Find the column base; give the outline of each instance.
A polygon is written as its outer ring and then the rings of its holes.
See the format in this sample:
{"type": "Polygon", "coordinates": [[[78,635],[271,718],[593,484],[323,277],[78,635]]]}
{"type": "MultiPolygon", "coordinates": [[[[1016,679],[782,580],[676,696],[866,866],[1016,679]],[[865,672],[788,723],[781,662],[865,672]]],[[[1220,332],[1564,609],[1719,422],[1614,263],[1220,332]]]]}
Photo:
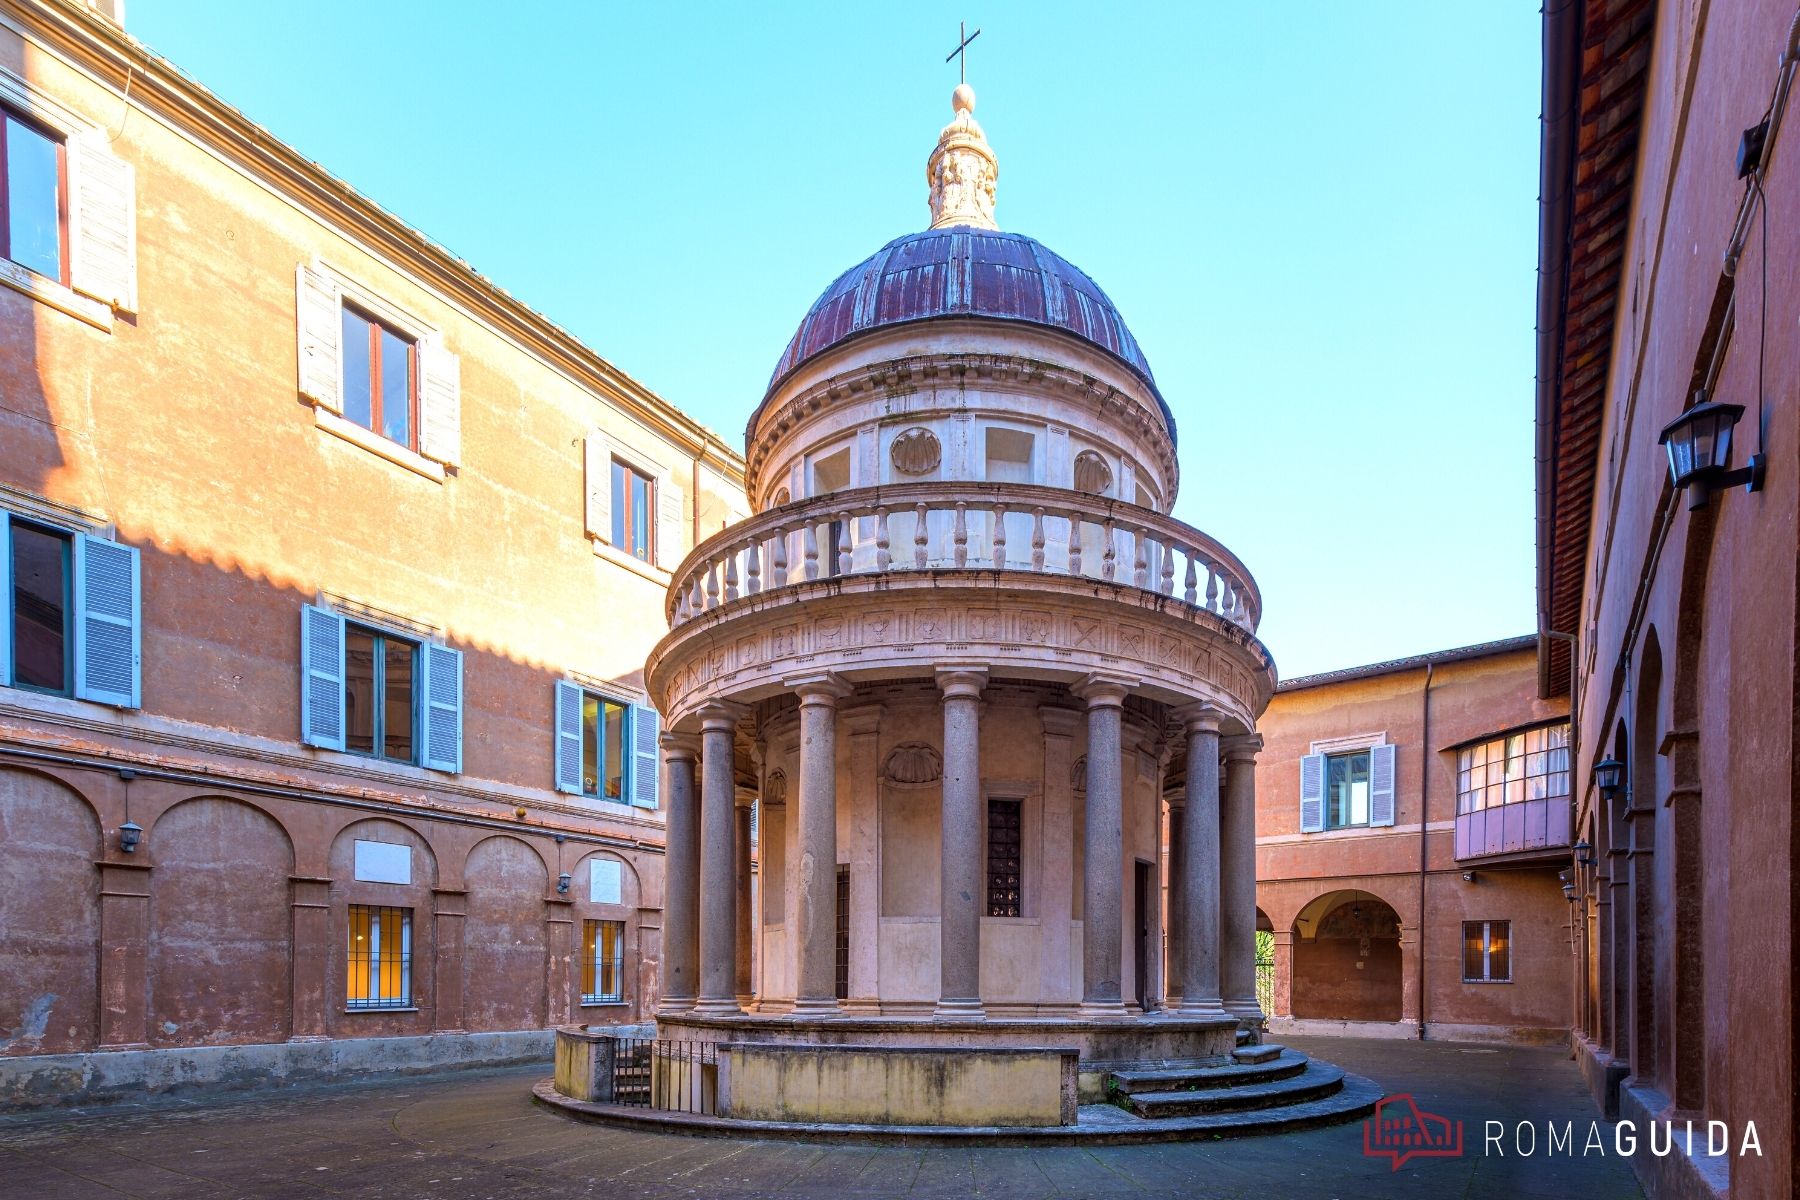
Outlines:
{"type": "Polygon", "coordinates": [[[738,1004],[734,996],[730,998],[702,998],[690,1009],[695,1015],[716,1016],[744,1016],[743,1010],[738,1004]]]}
{"type": "Polygon", "coordinates": [[[841,1011],[847,1015],[880,1015],[882,1009],[880,999],[870,998],[850,998],[840,1002],[841,1011]]]}
{"type": "Polygon", "coordinates": [[[1235,1017],[1241,1021],[1257,1025],[1265,1024],[1267,1018],[1256,999],[1232,998],[1223,1001],[1223,1008],[1226,1014],[1235,1017]]]}
{"type": "Polygon", "coordinates": [[[1084,1001],[1079,1005],[1078,1016],[1084,1020],[1129,1020],[1130,1014],[1121,1000],[1099,1001],[1084,1001]]]}
{"type": "Polygon", "coordinates": [[[1184,1000],[1180,1005],[1172,1009],[1173,1015],[1180,1017],[1211,1018],[1222,1018],[1230,1015],[1221,1000],[1217,998],[1197,998],[1191,1001],[1184,1000]]]}
{"type": "Polygon", "coordinates": [[[814,1018],[842,1016],[842,1009],[838,1000],[834,997],[826,998],[797,998],[788,1014],[795,1017],[814,1018]]]}
{"type": "Polygon", "coordinates": [[[656,1015],[678,1015],[691,1011],[695,1005],[695,998],[691,996],[665,996],[661,1000],[656,1010],[656,1015]]]}
{"type": "Polygon", "coordinates": [[[932,1013],[933,1020],[985,1020],[986,1013],[980,999],[940,999],[932,1013]]]}

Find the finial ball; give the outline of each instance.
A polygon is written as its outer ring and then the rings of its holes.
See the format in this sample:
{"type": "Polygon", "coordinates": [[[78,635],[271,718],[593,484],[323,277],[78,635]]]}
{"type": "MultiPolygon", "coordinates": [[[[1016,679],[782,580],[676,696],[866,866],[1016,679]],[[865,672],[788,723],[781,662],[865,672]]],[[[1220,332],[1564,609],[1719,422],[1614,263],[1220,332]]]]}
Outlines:
{"type": "Polygon", "coordinates": [[[975,107],[976,99],[973,88],[963,82],[953,91],[952,104],[954,110],[959,113],[972,112],[975,107]]]}

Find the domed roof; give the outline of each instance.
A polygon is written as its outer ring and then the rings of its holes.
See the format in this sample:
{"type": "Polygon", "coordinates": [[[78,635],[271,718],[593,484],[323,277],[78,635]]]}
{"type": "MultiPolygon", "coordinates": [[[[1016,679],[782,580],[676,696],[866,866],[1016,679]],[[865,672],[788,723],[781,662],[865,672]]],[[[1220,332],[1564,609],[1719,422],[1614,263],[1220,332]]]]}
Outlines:
{"type": "Polygon", "coordinates": [[[812,305],[776,366],[770,382],[770,391],[806,362],[833,347],[874,330],[938,317],[961,316],[1019,322],[1068,332],[1112,356],[1150,387],[1172,429],[1174,425],[1143,352],[1110,299],[1085,273],[1031,237],[967,225],[956,225],[903,235],[838,277],[812,305]]]}

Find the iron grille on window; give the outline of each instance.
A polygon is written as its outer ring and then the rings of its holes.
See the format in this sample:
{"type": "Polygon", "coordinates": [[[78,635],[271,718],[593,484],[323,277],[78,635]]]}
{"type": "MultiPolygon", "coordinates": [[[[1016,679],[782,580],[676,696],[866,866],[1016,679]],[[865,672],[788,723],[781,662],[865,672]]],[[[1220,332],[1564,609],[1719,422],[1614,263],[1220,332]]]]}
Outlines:
{"type": "Polygon", "coordinates": [[[588,920],[584,922],[584,953],[582,963],[582,1004],[618,1003],[623,1001],[623,976],[624,924],[618,921],[588,920]]]}
{"type": "Polygon", "coordinates": [[[988,861],[987,878],[988,896],[987,915],[991,917],[1021,917],[1021,801],[1014,799],[990,799],[988,806],[988,861]]]}
{"type": "Polygon", "coordinates": [[[347,1007],[351,1009],[387,1009],[412,1007],[410,964],[411,958],[410,909],[352,904],[349,909],[349,932],[347,986],[347,1007]]]}
{"type": "Polygon", "coordinates": [[[1510,982],[1510,921],[1467,921],[1463,923],[1464,939],[1464,982],[1510,982]]]}
{"type": "Polygon", "coordinates": [[[835,950],[835,996],[841,1000],[849,998],[849,906],[850,886],[849,867],[840,865],[837,874],[836,939],[835,950]]]}

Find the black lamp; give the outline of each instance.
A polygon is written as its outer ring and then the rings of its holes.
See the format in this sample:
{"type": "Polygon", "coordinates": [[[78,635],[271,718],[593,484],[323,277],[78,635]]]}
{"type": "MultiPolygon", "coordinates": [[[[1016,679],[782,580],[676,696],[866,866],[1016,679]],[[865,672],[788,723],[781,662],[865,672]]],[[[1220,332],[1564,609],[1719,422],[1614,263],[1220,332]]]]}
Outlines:
{"type": "Polygon", "coordinates": [[[143,831],[141,826],[132,821],[127,821],[119,827],[119,842],[121,851],[128,854],[134,853],[141,841],[143,831]]]}
{"type": "Polygon", "coordinates": [[[559,874],[557,885],[557,892],[560,894],[565,894],[569,891],[572,881],[570,873],[565,871],[559,874]]]}
{"type": "Polygon", "coordinates": [[[1604,796],[1611,799],[1622,787],[1623,763],[1616,759],[1609,757],[1595,763],[1593,767],[1593,781],[1604,796]]]}
{"type": "Polygon", "coordinates": [[[1592,866],[1595,861],[1590,844],[1583,839],[1577,841],[1572,848],[1578,864],[1583,867],[1592,866]]]}
{"type": "Polygon", "coordinates": [[[1705,392],[1695,392],[1698,401],[1663,428],[1658,442],[1666,448],[1673,487],[1690,491],[1689,509],[1705,507],[1713,491],[1742,483],[1751,493],[1761,488],[1764,472],[1764,455],[1752,455],[1747,466],[1729,471],[1732,430],[1744,412],[1743,405],[1704,401],[1705,392]]]}

